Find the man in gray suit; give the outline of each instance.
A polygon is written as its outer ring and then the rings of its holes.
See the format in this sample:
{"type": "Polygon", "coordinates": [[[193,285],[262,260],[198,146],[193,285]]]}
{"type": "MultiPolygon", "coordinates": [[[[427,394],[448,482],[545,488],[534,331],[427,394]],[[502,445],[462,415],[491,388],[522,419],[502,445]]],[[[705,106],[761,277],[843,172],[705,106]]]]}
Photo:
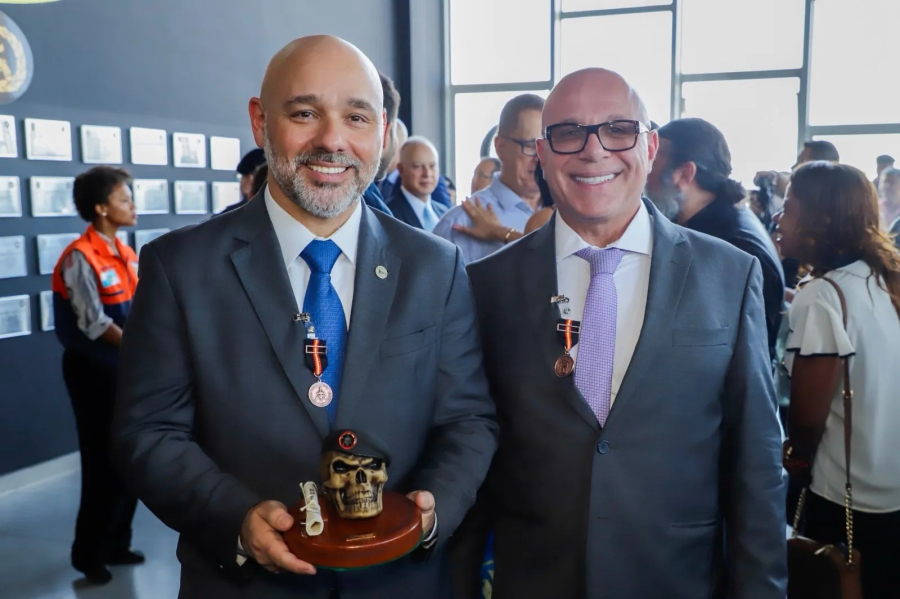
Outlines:
{"type": "Polygon", "coordinates": [[[659,143],[640,99],[619,75],[600,69],[588,69],[564,77],[549,96],[543,114],[543,138],[538,141],[539,157],[558,212],[547,225],[504,250],[469,267],[483,343],[486,368],[500,423],[500,445],[475,509],[457,535],[459,597],[472,597],[477,589],[477,568],[487,530],[494,529],[494,599],[531,597],[695,599],[705,597],[785,598],[786,586],[784,491],[780,461],[781,441],[767,347],[759,264],[754,258],[721,241],[671,224],[641,194],[659,143]]]}
{"type": "Polygon", "coordinates": [[[128,482],[145,504],[180,535],[177,553],[182,566],[180,597],[251,598],[303,597],[352,599],[411,596],[433,597],[445,594],[443,546],[472,504],[496,447],[496,422],[483,371],[470,290],[459,251],[450,244],[369,209],[358,200],[373,179],[384,143],[385,123],[378,72],[356,47],[334,37],[317,36],[293,41],[272,59],[259,97],[250,101],[251,122],[257,143],[265,148],[270,169],[267,189],[245,207],[155,240],[141,251],[141,279],[123,346],[119,398],[114,425],[115,454],[128,482]],[[392,457],[387,488],[409,494],[422,510],[426,550],[384,566],[356,572],[320,571],[289,553],[281,535],[294,523],[284,506],[298,502],[300,481],[318,481],[322,439],[335,430],[353,429],[381,440],[392,457]],[[321,374],[304,360],[307,331],[302,313],[310,314],[318,336],[327,342],[328,365],[321,374]]]}

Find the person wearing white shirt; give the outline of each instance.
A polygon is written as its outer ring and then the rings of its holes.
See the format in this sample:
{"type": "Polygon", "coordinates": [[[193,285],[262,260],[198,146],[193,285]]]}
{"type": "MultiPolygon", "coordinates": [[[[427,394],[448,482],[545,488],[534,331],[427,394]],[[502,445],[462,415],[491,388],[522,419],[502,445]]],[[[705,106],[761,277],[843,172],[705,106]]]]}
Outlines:
{"type": "Polygon", "coordinates": [[[897,543],[900,538],[900,454],[897,435],[900,430],[900,367],[900,254],[879,227],[879,206],[875,189],[862,171],[848,165],[814,161],[794,171],[778,229],[782,253],[807,267],[811,275],[803,280],[789,311],[790,332],[786,343],[785,366],[791,377],[788,423],[791,475],[803,480],[812,477],[806,497],[804,535],[824,543],[838,545],[847,542],[845,501],[851,501],[853,543],[862,556],[861,571],[864,597],[900,598],[900,576],[897,569],[897,543]],[[853,487],[850,500],[845,496],[846,468],[844,422],[851,422],[850,482],[853,487]],[[843,398],[845,360],[849,361],[850,414],[846,414],[843,398]],[[832,282],[840,288],[846,303],[846,327],[841,299],[832,282]]]}
{"type": "Polygon", "coordinates": [[[400,175],[400,185],[395,186],[391,196],[387,201],[387,205],[397,219],[411,226],[431,232],[448,208],[434,201],[431,196],[437,187],[439,176],[439,157],[435,146],[426,138],[414,136],[408,139],[400,149],[398,168],[400,175]]]}

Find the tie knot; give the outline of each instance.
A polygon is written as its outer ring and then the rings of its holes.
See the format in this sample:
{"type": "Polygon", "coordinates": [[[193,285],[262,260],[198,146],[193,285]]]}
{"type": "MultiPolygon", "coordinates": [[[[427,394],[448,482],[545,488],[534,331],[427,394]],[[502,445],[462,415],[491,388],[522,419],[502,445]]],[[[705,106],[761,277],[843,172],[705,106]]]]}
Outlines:
{"type": "Polygon", "coordinates": [[[599,274],[614,274],[625,252],[618,248],[607,248],[603,249],[593,248],[584,248],[575,254],[587,261],[590,265],[591,273],[592,277],[599,274]]]}
{"type": "Polygon", "coordinates": [[[301,258],[306,262],[313,273],[326,274],[330,274],[334,265],[341,253],[341,249],[331,240],[312,240],[300,254],[301,258]]]}

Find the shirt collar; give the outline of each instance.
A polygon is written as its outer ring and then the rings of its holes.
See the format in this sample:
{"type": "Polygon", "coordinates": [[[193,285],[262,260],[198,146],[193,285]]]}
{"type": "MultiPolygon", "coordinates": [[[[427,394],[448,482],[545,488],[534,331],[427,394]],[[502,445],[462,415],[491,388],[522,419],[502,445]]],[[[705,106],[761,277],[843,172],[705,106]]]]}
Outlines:
{"type": "MultiPolygon", "coordinates": [[[[312,240],[325,238],[317,237],[303,225],[279,206],[272,196],[267,185],[264,198],[267,210],[280,246],[286,268],[296,259],[312,240]]],[[[359,233],[362,215],[362,201],[358,200],[348,220],[328,238],[336,244],[352,264],[356,264],[359,233]]]]}
{"type": "Polygon", "coordinates": [[[431,206],[431,196],[429,196],[427,200],[424,201],[413,195],[401,185],[401,190],[407,201],[413,209],[417,216],[421,221],[424,211],[431,206]]]}
{"type": "MultiPolygon", "coordinates": [[[[626,251],[650,256],[652,252],[652,229],[650,215],[642,199],[637,212],[620,238],[606,247],[615,247],[626,251]]],[[[555,240],[557,262],[562,260],[585,248],[593,247],[581,238],[564,220],[557,211],[555,222],[555,240]]]]}
{"type": "Polygon", "coordinates": [[[496,198],[498,202],[504,210],[511,210],[515,208],[523,209],[529,213],[533,212],[532,207],[517,194],[506,185],[500,181],[499,171],[492,176],[492,181],[489,188],[496,198]]]}

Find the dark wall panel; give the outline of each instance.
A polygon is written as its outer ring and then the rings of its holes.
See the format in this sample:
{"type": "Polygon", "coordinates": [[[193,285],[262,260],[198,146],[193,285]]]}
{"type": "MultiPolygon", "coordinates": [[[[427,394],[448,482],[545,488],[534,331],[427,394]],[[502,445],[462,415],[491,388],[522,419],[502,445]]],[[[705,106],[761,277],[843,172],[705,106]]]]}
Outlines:
{"type": "MultiPolygon", "coordinates": [[[[325,2],[302,0],[217,0],[210,2],[175,0],[120,0],[63,0],[49,4],[29,6],[0,5],[0,9],[17,22],[31,43],[36,69],[31,87],[18,101],[0,108],[0,113],[16,116],[20,159],[0,159],[0,175],[19,175],[23,193],[23,218],[0,219],[0,236],[25,235],[29,272],[28,277],[0,280],[0,296],[27,294],[32,297],[32,335],[0,341],[0,475],[77,449],[73,419],[60,372],[61,350],[53,332],[40,332],[39,293],[50,288],[50,277],[38,275],[36,234],[82,231],[85,225],[78,217],[31,218],[27,179],[32,176],[73,176],[89,167],[80,162],[79,125],[119,125],[127,141],[127,128],[134,126],[180,131],[241,138],[243,152],[253,147],[247,116],[247,100],[257,93],[266,64],[276,50],[295,37],[315,33],[334,33],[356,44],[383,70],[408,89],[409,79],[397,52],[396,3],[392,0],[337,0],[325,2]],[[72,122],[74,162],[25,161],[23,118],[61,119],[72,122]]],[[[172,168],[170,140],[170,167],[132,166],[126,142],[125,165],[136,177],[234,182],[232,172],[172,168]]],[[[174,215],[141,215],[137,229],[177,228],[209,217],[174,215]]]]}

